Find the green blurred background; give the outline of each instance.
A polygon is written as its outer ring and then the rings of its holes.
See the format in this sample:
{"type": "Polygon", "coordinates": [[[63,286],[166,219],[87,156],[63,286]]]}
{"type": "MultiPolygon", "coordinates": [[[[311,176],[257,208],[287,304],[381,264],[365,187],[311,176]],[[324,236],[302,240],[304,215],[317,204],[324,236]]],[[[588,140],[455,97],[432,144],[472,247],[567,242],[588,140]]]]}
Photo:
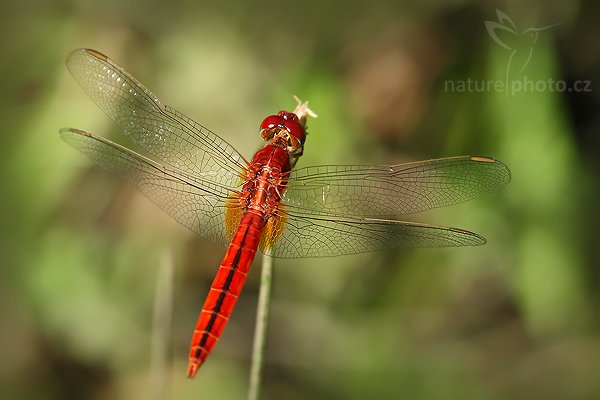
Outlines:
{"type": "Polygon", "coordinates": [[[64,67],[65,56],[74,48],[89,47],[105,52],[176,109],[214,130],[249,158],[258,147],[257,125],[266,114],[293,106],[292,94],[308,99],[320,118],[310,121],[310,133],[300,167],[317,164],[354,163],[386,164],[462,154],[483,154],[498,158],[510,166],[514,179],[505,190],[465,204],[422,214],[421,221],[465,228],[485,235],[490,243],[480,248],[409,250],[321,259],[276,260],[264,393],[267,399],[593,399],[600,398],[600,285],[599,252],[600,80],[600,4],[591,0],[555,2],[438,1],[322,2],[204,2],[39,1],[4,3],[0,17],[1,74],[0,215],[0,396],[4,399],[237,399],[245,397],[260,273],[259,257],[226,332],[195,380],[185,379],[188,345],[193,327],[223,252],[177,224],[128,185],[110,176],[60,140],[56,131],[64,125],[86,129],[127,145],[127,140],[76,84],[64,67]],[[509,15],[519,33],[505,35],[518,52],[533,50],[524,71],[512,79],[561,80],[570,88],[577,81],[588,81],[590,91],[535,90],[526,92],[448,90],[448,82],[505,80],[510,52],[488,34],[484,21],[498,21],[497,8],[509,15]],[[152,323],[156,296],[160,305],[172,305],[172,323],[152,323]],[[520,32],[557,23],[562,24],[541,32],[533,45],[520,32]],[[173,283],[169,297],[169,265],[173,265],[173,283]]]}

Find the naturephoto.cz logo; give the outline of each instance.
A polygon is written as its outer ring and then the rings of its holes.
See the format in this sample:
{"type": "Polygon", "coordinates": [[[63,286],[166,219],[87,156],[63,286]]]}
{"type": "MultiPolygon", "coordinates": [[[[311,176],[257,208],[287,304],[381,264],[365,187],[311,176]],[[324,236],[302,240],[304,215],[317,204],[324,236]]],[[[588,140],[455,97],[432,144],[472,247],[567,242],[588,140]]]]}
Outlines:
{"type": "Polygon", "coordinates": [[[445,92],[504,92],[509,95],[526,92],[592,92],[591,81],[581,80],[570,82],[550,78],[532,80],[525,73],[527,67],[535,57],[535,46],[540,36],[550,29],[560,25],[559,23],[537,28],[530,28],[519,30],[516,25],[507,14],[497,9],[496,14],[499,21],[485,21],[485,26],[490,37],[496,44],[507,50],[507,62],[503,80],[477,80],[469,78],[465,80],[446,80],[444,87],[445,92]]]}

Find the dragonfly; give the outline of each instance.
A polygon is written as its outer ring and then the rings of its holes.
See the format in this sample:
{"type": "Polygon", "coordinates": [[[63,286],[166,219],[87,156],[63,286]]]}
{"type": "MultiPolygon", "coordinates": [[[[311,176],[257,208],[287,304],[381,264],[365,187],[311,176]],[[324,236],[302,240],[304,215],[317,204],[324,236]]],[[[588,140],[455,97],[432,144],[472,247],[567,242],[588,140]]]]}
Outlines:
{"type": "Polygon", "coordinates": [[[293,169],[305,149],[307,117],[315,116],[306,103],[300,102],[292,112],[282,111],[264,118],[258,131],[265,144],[249,161],[218,135],[167,105],[114,61],[96,50],[76,49],[66,59],[67,68],[88,95],[122,130],[127,137],[148,152],[148,157],[94,134],[75,128],[60,129],[61,138],[105,169],[126,179],[173,218],[212,243],[227,248],[196,323],[190,346],[188,376],[193,378],[219,339],[232,313],[257,251],[276,258],[328,257],[397,248],[465,246],[477,246],[487,243],[483,237],[467,230],[405,221],[407,215],[426,210],[460,203],[502,188],[510,181],[510,170],[495,158],[480,156],[463,156],[428,160],[397,165],[323,165],[293,169]]]}

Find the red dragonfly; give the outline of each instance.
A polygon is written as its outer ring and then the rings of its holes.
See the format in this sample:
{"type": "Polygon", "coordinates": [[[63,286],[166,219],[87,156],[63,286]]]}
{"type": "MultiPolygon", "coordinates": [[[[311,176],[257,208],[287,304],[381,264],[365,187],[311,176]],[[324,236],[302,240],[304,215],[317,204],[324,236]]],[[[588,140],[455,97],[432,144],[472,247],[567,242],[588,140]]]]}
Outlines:
{"type": "Polygon", "coordinates": [[[293,112],[282,111],[265,119],[260,125],[260,134],[266,143],[249,162],[222,138],[168,106],[111,59],[95,50],[77,49],[68,56],[66,63],[72,75],[95,102],[123,131],[128,137],[160,161],[153,160],[103,138],[78,129],[65,128],[60,131],[62,138],[106,169],[126,178],[161,208],[178,221],[211,242],[227,248],[197,322],[191,343],[188,376],[193,377],[217,342],[231,314],[258,248],[266,255],[282,258],[326,257],[404,247],[430,247],[482,245],[487,241],[480,235],[461,229],[401,221],[403,215],[463,202],[505,186],[511,180],[507,166],[492,158],[479,156],[452,157],[391,166],[325,165],[291,170],[302,153],[306,135],[306,118],[312,114],[306,103],[299,103],[293,112]]]}

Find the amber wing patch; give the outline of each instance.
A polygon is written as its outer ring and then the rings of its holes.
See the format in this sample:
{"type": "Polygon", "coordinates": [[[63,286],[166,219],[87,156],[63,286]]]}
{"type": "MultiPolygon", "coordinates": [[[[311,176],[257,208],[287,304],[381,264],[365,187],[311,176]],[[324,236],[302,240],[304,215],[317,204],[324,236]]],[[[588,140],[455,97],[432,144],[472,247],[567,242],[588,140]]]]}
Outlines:
{"type": "Polygon", "coordinates": [[[224,214],[225,222],[226,236],[229,242],[231,242],[237,230],[244,212],[241,206],[238,194],[231,194],[226,203],[225,216],[224,214]]]}
{"type": "Polygon", "coordinates": [[[278,242],[281,237],[287,217],[284,213],[280,213],[271,216],[265,225],[259,246],[260,250],[265,254],[269,255],[274,245],[278,242]]]}

